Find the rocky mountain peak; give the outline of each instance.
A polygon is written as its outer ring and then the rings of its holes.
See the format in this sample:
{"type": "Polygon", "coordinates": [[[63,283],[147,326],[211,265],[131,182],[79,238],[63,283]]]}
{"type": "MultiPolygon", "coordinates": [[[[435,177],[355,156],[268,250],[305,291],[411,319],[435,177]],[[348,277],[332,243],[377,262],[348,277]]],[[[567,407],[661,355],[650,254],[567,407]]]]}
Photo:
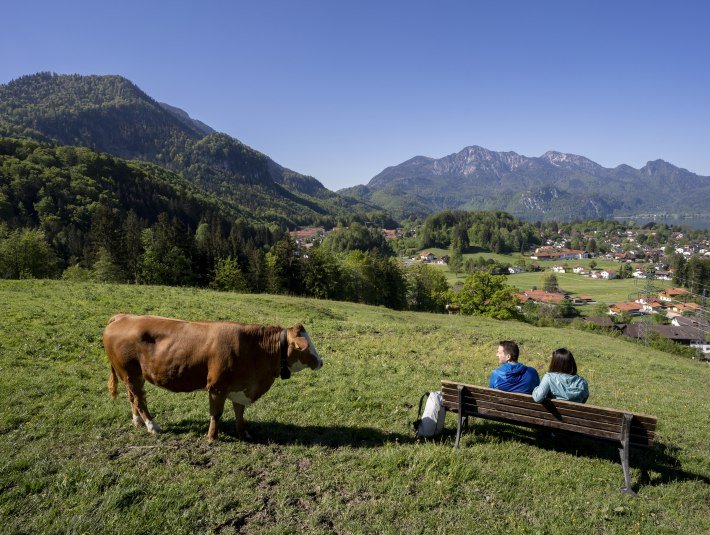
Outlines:
{"type": "Polygon", "coordinates": [[[582,169],[588,171],[596,171],[602,168],[600,165],[582,156],[554,151],[548,151],[539,158],[557,167],[565,169],[582,169]]]}

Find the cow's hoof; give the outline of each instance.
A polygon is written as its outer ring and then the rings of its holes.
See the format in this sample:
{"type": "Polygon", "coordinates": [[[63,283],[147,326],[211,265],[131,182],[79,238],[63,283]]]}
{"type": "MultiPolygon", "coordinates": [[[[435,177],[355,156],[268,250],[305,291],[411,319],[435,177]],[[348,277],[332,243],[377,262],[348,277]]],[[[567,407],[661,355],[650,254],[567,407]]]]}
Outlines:
{"type": "Polygon", "coordinates": [[[149,420],[146,424],[147,429],[150,433],[155,434],[159,433],[163,430],[161,428],[155,420],[149,420]]]}
{"type": "Polygon", "coordinates": [[[239,434],[239,438],[244,441],[250,442],[253,441],[253,438],[251,434],[247,431],[243,431],[243,432],[239,434]]]}
{"type": "Polygon", "coordinates": [[[140,428],[143,423],[142,419],[137,415],[133,415],[132,420],[132,425],[137,428],[140,428]]]}

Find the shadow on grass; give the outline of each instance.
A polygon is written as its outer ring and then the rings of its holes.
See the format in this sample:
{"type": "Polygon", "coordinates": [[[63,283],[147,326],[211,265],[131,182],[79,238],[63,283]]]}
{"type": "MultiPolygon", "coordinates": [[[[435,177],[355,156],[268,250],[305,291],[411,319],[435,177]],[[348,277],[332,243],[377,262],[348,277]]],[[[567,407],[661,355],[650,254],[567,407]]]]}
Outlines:
{"type": "MultiPolygon", "coordinates": [[[[412,443],[416,441],[413,434],[409,435],[392,432],[385,432],[371,427],[356,427],[335,425],[331,426],[304,426],[268,421],[264,422],[256,421],[247,421],[247,429],[251,436],[250,443],[257,444],[299,445],[310,446],[368,448],[378,447],[388,443],[412,443]]],[[[206,434],[209,426],[209,421],[185,419],[165,426],[165,433],[182,434],[206,434]]],[[[235,424],[233,420],[222,420],[219,440],[239,440],[236,435],[235,424]]]]}
{"type": "MultiPolygon", "coordinates": [[[[549,429],[541,430],[482,420],[472,421],[470,427],[462,432],[462,437],[473,434],[481,441],[503,440],[517,441],[545,449],[581,456],[606,459],[618,465],[621,475],[621,467],[618,446],[611,442],[594,440],[577,435],[554,431],[556,436],[552,437],[549,429]]],[[[640,487],[654,486],[679,481],[698,481],[709,485],[710,479],[703,475],[690,472],[683,469],[677,457],[680,448],[667,444],[657,442],[650,448],[630,448],[630,467],[640,469],[640,476],[637,482],[631,486],[636,493],[640,487]]],[[[446,431],[446,436],[454,442],[456,432],[453,428],[446,431]]],[[[623,474],[619,480],[623,482],[623,474]]]]}

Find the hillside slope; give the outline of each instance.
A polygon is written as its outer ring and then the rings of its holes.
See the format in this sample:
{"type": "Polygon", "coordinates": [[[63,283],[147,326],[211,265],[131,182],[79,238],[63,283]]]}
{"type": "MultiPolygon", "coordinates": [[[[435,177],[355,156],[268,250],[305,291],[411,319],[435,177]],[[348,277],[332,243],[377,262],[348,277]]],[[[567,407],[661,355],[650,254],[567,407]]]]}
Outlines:
{"type": "Polygon", "coordinates": [[[219,194],[240,205],[256,219],[295,223],[310,223],[348,216],[350,211],[367,211],[368,207],[331,192],[314,178],[302,175],[278,165],[265,155],[229,136],[215,131],[178,108],[154,100],[125,78],[118,76],[87,76],[40,73],[22,77],[0,86],[0,135],[13,135],[18,130],[30,130],[65,145],[78,145],[126,159],[150,162],[181,174],[207,192],[219,194]]]}
{"type": "Polygon", "coordinates": [[[245,295],[163,287],[79,284],[54,281],[0,281],[3,324],[0,334],[0,443],[1,473],[0,521],[8,532],[91,532],[150,533],[212,531],[343,533],[529,532],[552,533],[703,533],[710,530],[710,479],[708,366],[616,339],[590,333],[469,317],[398,312],[355,304],[264,295],[245,295]],[[109,317],[119,311],[206,320],[231,320],[287,326],[303,321],[325,364],[320,372],[302,371],[287,381],[277,380],[269,392],[246,411],[247,426],[255,438],[250,444],[234,438],[232,409],[224,411],[225,433],[214,445],[207,444],[208,404],[206,393],[176,394],[147,385],[148,405],[165,432],[157,437],[133,428],[125,391],[112,401],[106,391],[107,363],[100,336],[109,317]],[[543,370],[554,347],[570,347],[590,385],[590,403],[659,416],[657,446],[646,452],[631,451],[631,477],[640,499],[630,499],[617,492],[623,479],[615,447],[561,436],[552,440],[520,427],[476,420],[457,451],[453,449],[454,418],[449,414],[442,439],[416,442],[411,427],[420,393],[437,388],[442,377],[484,385],[496,363],[495,352],[499,339],[516,339],[521,345],[522,361],[543,370]]]}

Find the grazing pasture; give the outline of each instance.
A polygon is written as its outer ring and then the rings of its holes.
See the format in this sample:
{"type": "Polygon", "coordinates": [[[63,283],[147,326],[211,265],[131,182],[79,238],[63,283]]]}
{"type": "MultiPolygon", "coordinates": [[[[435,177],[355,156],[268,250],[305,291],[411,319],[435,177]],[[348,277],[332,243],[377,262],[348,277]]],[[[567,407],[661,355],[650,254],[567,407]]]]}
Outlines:
{"type": "Polygon", "coordinates": [[[0,281],[0,531],[7,533],[417,533],[702,533],[710,531],[710,419],[709,366],[606,336],[566,329],[550,329],[473,317],[396,312],[381,307],[267,295],[245,295],[193,289],[37,281],[0,281]],[[233,431],[234,415],[225,410],[221,438],[210,445],[205,437],[209,423],[207,393],[176,394],[146,385],[151,410],[164,431],[157,436],[131,426],[131,412],[123,387],[114,401],[107,394],[108,365],[100,339],[107,320],[118,311],[202,320],[225,320],[284,325],[303,322],[325,363],[319,372],[303,371],[287,381],[277,380],[269,392],[245,412],[253,442],[238,441],[233,431]],[[659,416],[657,444],[649,451],[631,451],[631,476],[637,500],[618,493],[623,481],[616,448],[595,442],[548,438],[528,429],[491,422],[474,422],[474,432],[464,433],[460,450],[454,452],[455,418],[449,414],[443,437],[430,441],[415,441],[411,427],[420,393],[437,388],[442,378],[484,385],[497,362],[495,352],[499,339],[515,339],[521,344],[521,361],[544,371],[551,350],[564,345],[574,352],[581,373],[590,382],[590,403],[659,416]]]}
{"type": "MultiPolygon", "coordinates": [[[[569,272],[564,274],[554,273],[558,280],[559,286],[573,295],[591,295],[599,302],[608,304],[637,298],[639,294],[645,292],[647,280],[634,278],[605,280],[592,278],[569,272]]],[[[546,278],[553,274],[551,270],[552,266],[560,264],[567,264],[570,268],[579,265],[589,268],[590,259],[551,262],[547,261],[534,262],[541,266],[544,270],[539,272],[527,272],[507,276],[507,283],[521,291],[528,290],[534,286],[542,290],[546,278]]],[[[481,257],[513,265],[521,258],[520,254],[505,255],[501,254],[483,252],[463,255],[464,259],[481,257]]],[[[462,283],[469,274],[461,271],[458,275],[450,270],[448,266],[435,266],[444,272],[449,284],[462,283]]],[[[597,270],[606,269],[618,270],[622,264],[602,259],[594,259],[597,264],[597,270]]],[[[676,286],[671,281],[659,280],[653,280],[654,288],[664,289],[676,286]]],[[[446,249],[429,248],[425,251],[430,251],[438,256],[450,254],[446,249]]],[[[585,313],[582,307],[581,314],[585,313]]]]}

